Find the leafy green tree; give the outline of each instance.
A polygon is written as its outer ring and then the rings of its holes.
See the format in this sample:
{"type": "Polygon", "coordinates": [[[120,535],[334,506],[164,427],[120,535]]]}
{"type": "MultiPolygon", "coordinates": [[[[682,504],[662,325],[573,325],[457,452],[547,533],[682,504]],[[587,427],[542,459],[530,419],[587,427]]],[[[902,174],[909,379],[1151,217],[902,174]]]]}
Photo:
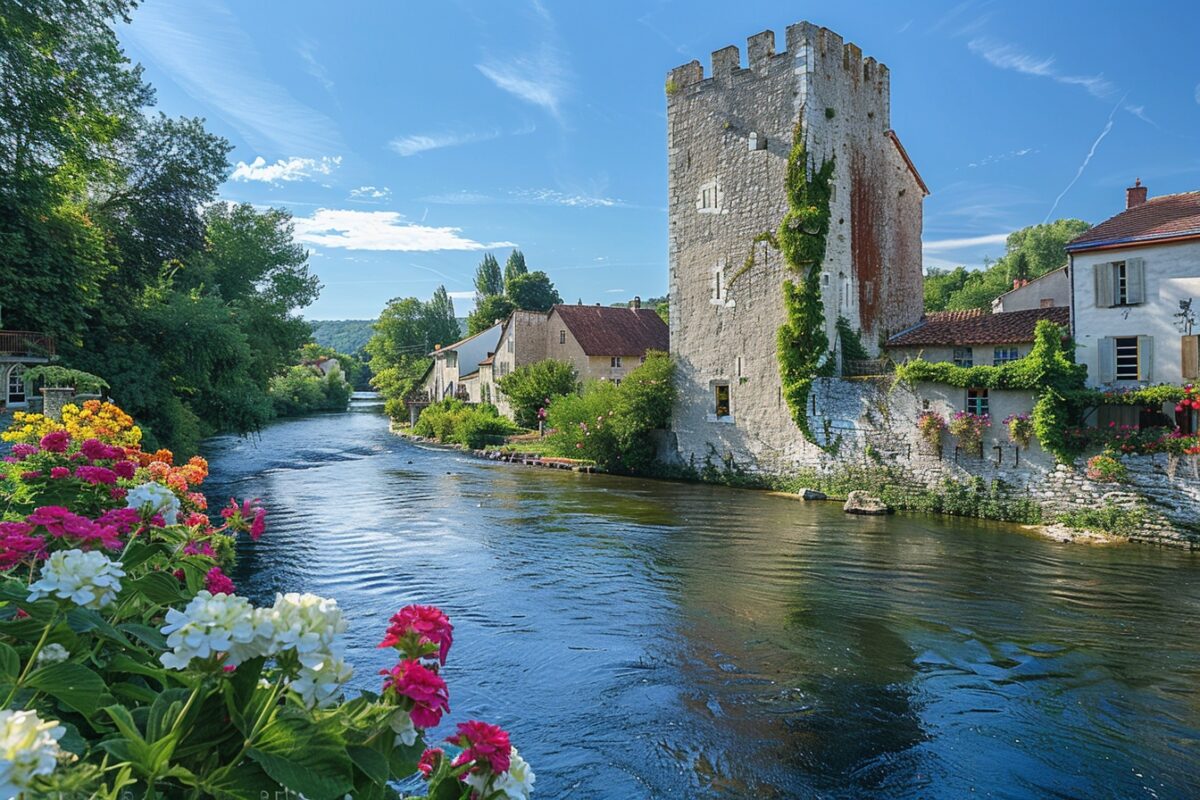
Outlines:
{"type": "Polygon", "coordinates": [[[553,305],[562,303],[561,297],[545,272],[541,271],[536,271],[516,276],[508,285],[508,298],[516,309],[535,311],[548,311],[553,305]]]}
{"type": "Polygon", "coordinates": [[[405,416],[405,401],[414,391],[431,362],[427,355],[432,348],[427,330],[428,314],[426,305],[416,298],[394,298],[386,306],[375,325],[375,333],[366,346],[372,373],[371,384],[384,396],[386,412],[395,419],[405,416]]]}
{"type": "Polygon", "coordinates": [[[965,267],[960,266],[952,270],[930,268],[925,276],[924,283],[924,306],[926,311],[945,311],[951,296],[963,287],[969,274],[965,267]]]}
{"type": "Polygon", "coordinates": [[[556,397],[579,392],[579,378],[573,366],[566,362],[549,359],[518,367],[498,380],[498,386],[511,404],[517,424],[525,428],[536,428],[538,423],[538,410],[547,407],[556,397]]]}
{"type": "Polygon", "coordinates": [[[514,303],[505,295],[492,295],[478,301],[475,309],[468,317],[468,335],[474,335],[481,332],[494,325],[497,320],[505,321],[515,308],[514,303]]]}
{"type": "Polygon", "coordinates": [[[431,299],[425,306],[425,322],[427,341],[432,344],[445,346],[455,342],[461,338],[459,325],[454,310],[453,303],[444,286],[440,286],[435,291],[431,299]]]}
{"type": "Polygon", "coordinates": [[[477,269],[474,283],[476,291],[476,297],[477,303],[482,298],[504,294],[504,279],[498,262],[491,253],[486,253],[477,269]]]}
{"type": "Polygon", "coordinates": [[[330,347],[337,352],[351,354],[365,353],[365,347],[374,332],[373,327],[375,320],[314,320],[309,323],[312,329],[312,337],[315,342],[330,347]]]}
{"type": "Polygon", "coordinates": [[[504,270],[504,283],[506,293],[511,293],[510,287],[514,278],[528,273],[528,271],[523,253],[515,248],[510,254],[506,262],[504,270]]]}
{"type": "Polygon", "coordinates": [[[352,390],[350,384],[336,372],[325,376],[311,366],[295,365],[271,379],[269,393],[275,416],[294,416],[322,411],[337,411],[346,409],[352,390]]]}

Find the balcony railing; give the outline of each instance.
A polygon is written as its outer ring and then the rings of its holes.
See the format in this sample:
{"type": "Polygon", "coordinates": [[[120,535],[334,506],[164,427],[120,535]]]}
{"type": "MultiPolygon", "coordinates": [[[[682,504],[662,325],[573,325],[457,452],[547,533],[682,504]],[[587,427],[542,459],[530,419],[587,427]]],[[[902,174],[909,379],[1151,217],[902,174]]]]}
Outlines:
{"type": "Polygon", "coordinates": [[[847,359],[843,362],[842,373],[844,377],[869,377],[886,375],[894,372],[895,366],[891,359],[885,357],[873,359],[847,359]]]}
{"type": "Polygon", "coordinates": [[[22,331],[0,331],[0,355],[36,358],[52,358],[55,354],[55,338],[47,334],[38,332],[22,331]]]}

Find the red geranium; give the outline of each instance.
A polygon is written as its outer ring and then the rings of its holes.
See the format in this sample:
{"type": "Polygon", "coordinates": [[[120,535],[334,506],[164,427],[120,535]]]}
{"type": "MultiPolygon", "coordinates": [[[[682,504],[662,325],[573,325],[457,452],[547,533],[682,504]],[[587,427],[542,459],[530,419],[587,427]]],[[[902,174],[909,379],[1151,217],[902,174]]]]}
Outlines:
{"type": "Polygon", "coordinates": [[[439,661],[444,665],[453,640],[453,626],[445,613],[435,606],[413,605],[405,606],[391,618],[389,627],[384,638],[378,646],[382,648],[395,646],[409,633],[416,634],[420,643],[439,645],[439,661]]]}
{"type": "Polygon", "coordinates": [[[413,725],[418,728],[424,729],[436,726],[440,721],[442,714],[449,711],[447,686],[444,680],[434,672],[421,665],[418,661],[410,659],[400,662],[390,670],[380,671],[385,677],[383,692],[385,696],[390,693],[410,699],[414,704],[410,713],[413,725]]]}

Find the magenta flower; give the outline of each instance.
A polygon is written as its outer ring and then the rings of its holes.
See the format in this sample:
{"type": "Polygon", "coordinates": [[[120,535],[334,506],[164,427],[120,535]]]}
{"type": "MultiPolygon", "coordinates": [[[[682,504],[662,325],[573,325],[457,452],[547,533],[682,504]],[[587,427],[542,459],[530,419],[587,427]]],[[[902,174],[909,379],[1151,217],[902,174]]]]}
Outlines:
{"type": "Polygon", "coordinates": [[[506,773],[510,766],[511,744],[508,733],[498,726],[483,722],[474,720],[458,724],[456,734],[446,740],[461,747],[463,751],[454,761],[454,766],[475,762],[472,772],[486,766],[494,774],[506,773]]]}
{"type": "Polygon", "coordinates": [[[134,462],[126,460],[122,460],[114,462],[111,468],[114,473],[120,478],[127,479],[133,478],[138,465],[134,462]]]}
{"type": "Polygon", "coordinates": [[[384,638],[377,647],[395,647],[406,635],[415,634],[420,644],[435,644],[439,646],[439,662],[444,665],[453,640],[453,627],[447,615],[437,607],[413,604],[403,608],[391,618],[389,627],[384,638]]]}
{"type": "Polygon", "coordinates": [[[193,540],[185,544],[182,551],[184,555],[199,555],[211,557],[215,557],[215,553],[208,541],[202,541],[198,542],[193,540]]]}
{"type": "Polygon", "coordinates": [[[50,477],[53,479],[61,479],[68,478],[71,474],[70,468],[58,466],[56,467],[52,467],[50,471],[50,477]]]}
{"type": "Polygon", "coordinates": [[[384,670],[380,673],[386,676],[382,692],[385,697],[392,695],[395,699],[408,698],[413,704],[410,714],[414,727],[424,729],[436,726],[444,713],[449,712],[448,697],[448,689],[444,681],[438,674],[423,666],[417,660],[409,659],[400,662],[390,670],[384,670]]]}
{"type": "Polygon", "coordinates": [[[19,459],[23,459],[31,455],[35,454],[39,451],[37,447],[26,443],[13,444],[11,451],[12,455],[19,459]]]}
{"type": "Polygon", "coordinates": [[[75,473],[75,477],[94,485],[104,484],[109,485],[115,484],[117,480],[117,474],[107,467],[87,466],[81,466],[76,468],[75,473]]]}
{"type": "Polygon", "coordinates": [[[65,453],[67,449],[71,439],[70,435],[64,430],[58,430],[47,434],[41,438],[39,445],[42,450],[48,452],[65,453]]]}
{"type": "Polygon", "coordinates": [[[235,587],[231,579],[225,575],[219,566],[215,566],[210,569],[206,575],[206,589],[213,595],[220,594],[233,595],[236,591],[235,587]]]}
{"type": "Polygon", "coordinates": [[[7,570],[27,560],[36,560],[45,556],[45,542],[43,538],[31,535],[34,528],[29,524],[21,522],[0,522],[0,570],[7,570]]]}

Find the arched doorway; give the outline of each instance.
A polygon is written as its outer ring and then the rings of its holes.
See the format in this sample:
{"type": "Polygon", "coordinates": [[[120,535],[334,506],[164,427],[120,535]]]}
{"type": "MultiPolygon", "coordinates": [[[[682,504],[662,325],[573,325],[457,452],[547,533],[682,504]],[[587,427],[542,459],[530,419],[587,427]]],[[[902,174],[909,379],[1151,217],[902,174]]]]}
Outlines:
{"type": "Polygon", "coordinates": [[[8,370],[6,381],[6,400],[8,405],[23,405],[27,402],[25,381],[23,376],[26,369],[25,365],[21,364],[15,364],[8,370]]]}

